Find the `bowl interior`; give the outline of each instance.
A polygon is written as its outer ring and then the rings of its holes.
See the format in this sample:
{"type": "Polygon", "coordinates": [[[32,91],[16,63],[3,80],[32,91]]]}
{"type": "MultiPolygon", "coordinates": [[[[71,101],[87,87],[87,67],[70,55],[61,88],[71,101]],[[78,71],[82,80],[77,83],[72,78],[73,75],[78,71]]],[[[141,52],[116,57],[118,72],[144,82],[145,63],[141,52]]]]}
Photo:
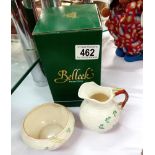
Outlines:
{"type": "MultiPolygon", "coordinates": [[[[26,117],[24,121],[24,122],[23,126],[26,133],[28,135],[34,138],[39,139],[41,138],[42,139],[40,136],[41,131],[45,132],[41,135],[50,134],[52,133],[49,132],[53,132],[52,134],[57,134],[61,129],[65,128],[66,125],[68,120],[68,113],[67,109],[60,105],[56,104],[45,104],[43,105],[38,107],[31,111],[26,117]]],[[[48,138],[48,135],[47,137],[44,138],[48,138]]]]}

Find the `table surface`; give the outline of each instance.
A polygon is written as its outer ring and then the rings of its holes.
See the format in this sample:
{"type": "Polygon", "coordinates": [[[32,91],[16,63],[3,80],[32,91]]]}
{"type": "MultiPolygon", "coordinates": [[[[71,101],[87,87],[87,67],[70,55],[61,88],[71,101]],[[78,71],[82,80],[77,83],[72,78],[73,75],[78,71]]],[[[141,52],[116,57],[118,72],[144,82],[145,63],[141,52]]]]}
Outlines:
{"type": "Polygon", "coordinates": [[[108,86],[125,88],[129,94],[129,100],[123,110],[118,124],[114,128],[108,132],[103,134],[97,133],[86,128],[82,125],[79,116],[79,107],[71,107],[69,108],[73,113],[75,117],[75,129],[73,134],[71,138],[60,148],[54,151],[44,150],[35,150],[29,147],[23,143],[20,134],[21,130],[22,122],[26,114],[30,111],[35,107],[43,103],[53,102],[53,100],[48,86],[44,87],[40,87],[36,86],[32,79],[31,74],[27,76],[27,77],[17,89],[12,96],[12,118],[11,122],[12,128],[11,132],[12,138],[12,155],[49,155],[53,153],[56,155],[83,155],[87,154],[92,155],[100,155],[104,153],[107,155],[140,155],[142,148],[142,113],[143,91],[143,72],[143,63],[142,61],[130,63],[126,62],[121,58],[117,57],[115,54],[116,47],[114,46],[113,39],[109,34],[109,32],[105,32],[103,35],[102,62],[102,78],[101,82],[103,86],[108,86]]]}

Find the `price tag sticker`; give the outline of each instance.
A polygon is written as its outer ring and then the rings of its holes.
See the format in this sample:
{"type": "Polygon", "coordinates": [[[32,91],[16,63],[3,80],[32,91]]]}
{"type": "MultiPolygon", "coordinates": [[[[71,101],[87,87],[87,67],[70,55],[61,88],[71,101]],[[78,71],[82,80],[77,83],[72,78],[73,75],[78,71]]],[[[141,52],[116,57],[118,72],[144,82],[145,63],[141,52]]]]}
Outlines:
{"type": "Polygon", "coordinates": [[[78,60],[89,60],[98,59],[99,57],[100,45],[75,45],[75,59],[78,60]]]}

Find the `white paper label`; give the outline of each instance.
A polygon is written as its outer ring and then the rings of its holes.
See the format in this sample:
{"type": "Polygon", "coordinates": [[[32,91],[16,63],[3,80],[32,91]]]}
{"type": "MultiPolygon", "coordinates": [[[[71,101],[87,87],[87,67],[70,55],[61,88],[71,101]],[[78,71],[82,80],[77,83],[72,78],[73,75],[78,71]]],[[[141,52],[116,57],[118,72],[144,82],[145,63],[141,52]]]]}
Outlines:
{"type": "Polygon", "coordinates": [[[99,57],[100,45],[75,45],[75,59],[78,60],[87,60],[98,59],[99,57]]]}

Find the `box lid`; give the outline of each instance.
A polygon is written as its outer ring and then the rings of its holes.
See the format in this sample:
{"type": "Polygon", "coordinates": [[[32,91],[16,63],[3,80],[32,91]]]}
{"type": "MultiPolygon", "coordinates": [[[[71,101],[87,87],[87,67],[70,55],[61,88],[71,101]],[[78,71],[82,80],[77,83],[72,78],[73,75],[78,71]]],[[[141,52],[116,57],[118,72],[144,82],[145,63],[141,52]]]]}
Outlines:
{"type": "Polygon", "coordinates": [[[95,4],[84,4],[82,5],[78,5],[64,6],[57,8],[56,7],[45,9],[47,10],[43,10],[37,23],[34,29],[33,34],[34,35],[40,33],[55,33],[65,31],[75,31],[79,30],[96,29],[101,29],[100,19],[99,18],[97,8],[95,4]]]}

